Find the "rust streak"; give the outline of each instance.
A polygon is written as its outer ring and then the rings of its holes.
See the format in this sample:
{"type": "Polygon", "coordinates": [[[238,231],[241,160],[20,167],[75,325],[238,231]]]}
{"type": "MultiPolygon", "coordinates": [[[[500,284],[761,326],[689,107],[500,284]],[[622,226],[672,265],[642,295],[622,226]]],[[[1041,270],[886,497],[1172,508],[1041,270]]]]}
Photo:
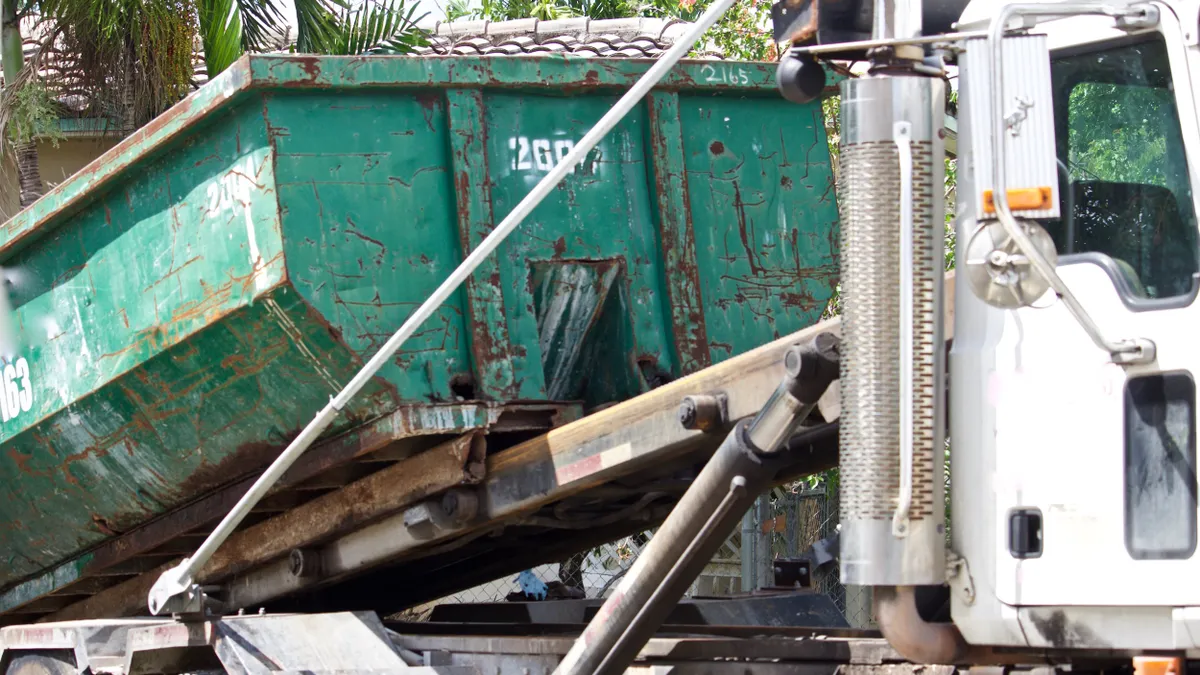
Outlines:
{"type": "Polygon", "coordinates": [[[152,289],[160,284],[170,280],[187,267],[203,259],[203,256],[194,256],[176,268],[173,262],[170,270],[165,274],[144,289],[143,292],[148,292],[152,289]]]}

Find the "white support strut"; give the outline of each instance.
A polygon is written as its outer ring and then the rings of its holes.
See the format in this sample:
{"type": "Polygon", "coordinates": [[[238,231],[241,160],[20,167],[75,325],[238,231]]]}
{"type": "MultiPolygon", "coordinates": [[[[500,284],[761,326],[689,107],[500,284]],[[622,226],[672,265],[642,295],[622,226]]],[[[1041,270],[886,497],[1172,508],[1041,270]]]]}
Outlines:
{"type": "Polygon", "coordinates": [[[620,99],[547,174],[416,310],[336,396],[327,404],[274,461],[223,519],[192,556],[162,574],[149,592],[148,605],[151,614],[158,615],[171,598],[187,593],[195,583],[196,576],[220,546],[287,470],[328,427],[347,403],[362,389],[416,331],[458,288],[475,270],[606,135],[687,53],[698,40],[736,0],[716,0],[689,29],[620,99]]]}

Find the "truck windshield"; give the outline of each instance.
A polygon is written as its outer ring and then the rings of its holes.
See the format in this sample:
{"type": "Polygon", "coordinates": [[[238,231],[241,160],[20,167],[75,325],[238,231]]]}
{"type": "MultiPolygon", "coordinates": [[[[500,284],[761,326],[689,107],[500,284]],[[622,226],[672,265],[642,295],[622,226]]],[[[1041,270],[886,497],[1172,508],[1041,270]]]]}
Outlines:
{"type": "Polygon", "coordinates": [[[1046,223],[1061,255],[1093,253],[1110,259],[1121,291],[1137,298],[1166,298],[1191,295],[1197,278],[1197,225],[1182,136],[1165,43],[1160,35],[1104,48],[1056,54],[1052,66],[1058,159],[1061,171],[1062,219],[1046,223]]]}

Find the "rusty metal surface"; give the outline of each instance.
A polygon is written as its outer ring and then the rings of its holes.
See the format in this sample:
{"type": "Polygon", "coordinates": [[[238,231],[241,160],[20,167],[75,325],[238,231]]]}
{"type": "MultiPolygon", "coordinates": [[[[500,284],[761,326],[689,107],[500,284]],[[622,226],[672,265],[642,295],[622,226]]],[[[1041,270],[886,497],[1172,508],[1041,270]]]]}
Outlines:
{"type": "MultiPolygon", "coordinates": [[[[501,404],[468,403],[433,406],[404,406],[368,424],[324,442],[301,457],[271,493],[276,494],[353,460],[384,450],[394,450],[425,437],[459,433],[476,429],[490,429],[507,432],[542,429],[570,420],[573,414],[569,406],[542,404],[501,404]]],[[[5,612],[28,611],[28,603],[50,593],[77,592],[83,582],[94,576],[121,574],[120,565],[136,556],[157,550],[183,533],[217,520],[249,489],[254,476],[248,476],[187,505],[164,518],[153,520],[143,526],[111,539],[99,547],[36,578],[9,588],[0,595],[0,608],[5,612]]]]}
{"type": "Polygon", "coordinates": [[[362,479],[232,535],[201,571],[198,579],[204,583],[217,582],[227,576],[309,545],[338,532],[349,531],[425,498],[456,486],[478,483],[484,476],[485,441],[481,435],[473,433],[457,438],[371,474],[362,479]]]}
{"type": "MultiPolygon", "coordinates": [[[[239,530],[230,538],[198,576],[200,583],[215,582],[250,567],[284,556],[292,549],[303,547],[341,532],[354,529],[429,496],[457,486],[473,484],[482,479],[484,470],[482,436],[471,433],[405,459],[338,490],[331,492],[262,522],[239,530]]],[[[161,567],[68,606],[46,617],[42,621],[57,621],[134,615],[145,611],[146,596],[161,567]]]]}
{"type": "Polygon", "coordinates": [[[672,92],[655,92],[649,96],[648,113],[652,131],[650,139],[653,160],[654,184],[660,217],[660,235],[665,263],[674,272],[667,278],[667,290],[670,295],[675,349],[682,374],[690,374],[710,365],[711,361],[705,317],[701,301],[701,285],[693,219],[688,205],[690,197],[680,122],[679,96],[672,92]]]}
{"type": "MultiPolygon", "coordinates": [[[[787,349],[824,331],[840,332],[840,321],[835,318],[751,351],[490,456],[483,490],[482,512],[474,522],[417,537],[408,531],[402,518],[392,517],[322,545],[322,555],[334,562],[326,578],[278,582],[288,570],[267,566],[238,576],[235,606],[251,606],[304,592],[304,602],[336,610],[339,604],[369,598],[370,606],[389,605],[395,609],[433,599],[507,573],[552,560],[621,535],[598,527],[594,533],[602,539],[587,541],[587,529],[572,539],[561,528],[548,537],[516,537],[506,528],[523,523],[540,510],[574,496],[591,504],[605,498],[615,480],[637,485],[636,476],[660,477],[703,460],[723,437],[721,428],[708,433],[683,428],[677,417],[678,403],[687,396],[723,394],[731,422],[757,413],[783,375],[782,355],[787,349]],[[347,572],[359,573],[386,568],[383,579],[399,573],[422,574],[427,581],[420,587],[382,595],[379,576],[368,575],[346,581],[347,572]],[[507,536],[491,540],[487,535],[503,531],[507,536]]],[[[785,468],[777,479],[788,480],[837,465],[837,425],[834,421],[804,430],[788,444],[797,464],[785,468]]],[[[629,531],[645,527],[643,522],[625,523],[629,531]]],[[[954,276],[946,277],[947,292],[953,293],[954,276]]]]}
{"type": "MultiPolygon", "coordinates": [[[[678,403],[684,396],[716,391],[726,392],[731,419],[741,419],[758,411],[783,375],[782,355],[789,347],[822,331],[837,331],[839,324],[836,319],[805,330],[544,434],[524,443],[489,456],[478,518],[466,524],[439,527],[427,533],[412,532],[402,516],[393,516],[324,544],[321,548],[325,576],[299,579],[291,577],[285,563],[270,564],[234,577],[229,587],[228,608],[250,607],[321,586],[328,586],[334,596],[347,576],[409,560],[419,569],[423,558],[458,552],[473,542],[488,542],[487,535],[521,522],[545,506],[574,495],[581,495],[610,481],[652,470],[690,454],[698,462],[720,442],[721,435],[683,429],[676,418],[678,403]]],[[[828,452],[811,453],[824,469],[828,467],[828,452]]],[[[503,538],[490,546],[500,549],[503,538]]]]}
{"type": "MultiPolygon", "coordinates": [[[[486,149],[488,130],[484,116],[484,98],[481,90],[454,90],[447,93],[449,122],[452,129],[450,138],[454,169],[454,181],[457,210],[457,225],[460,244],[464,253],[472,251],[491,231],[495,223],[490,193],[487,184],[489,177],[489,160],[486,149]]],[[[518,371],[513,359],[523,357],[519,346],[510,342],[500,278],[501,264],[494,256],[482,262],[476,272],[467,279],[465,286],[467,305],[471,318],[471,350],[476,368],[476,383],[482,395],[503,398],[520,398],[523,382],[517,382],[518,371]]],[[[541,392],[535,390],[527,393],[536,396],[541,392]]]]}

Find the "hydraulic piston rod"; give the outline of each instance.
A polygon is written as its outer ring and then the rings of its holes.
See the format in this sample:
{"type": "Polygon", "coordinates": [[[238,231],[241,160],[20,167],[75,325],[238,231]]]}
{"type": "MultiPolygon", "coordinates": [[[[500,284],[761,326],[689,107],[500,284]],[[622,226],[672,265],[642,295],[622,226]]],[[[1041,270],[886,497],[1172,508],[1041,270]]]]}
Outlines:
{"type": "Polygon", "coordinates": [[[603,605],[556,670],[554,675],[603,675],[622,673],[735,527],[757,496],[767,489],[786,460],[783,450],[799,425],[814,408],[839,371],[839,339],[831,333],[821,333],[806,345],[794,347],[784,355],[786,374],[778,389],[754,418],[737,423],[613,593],[603,605]]]}

